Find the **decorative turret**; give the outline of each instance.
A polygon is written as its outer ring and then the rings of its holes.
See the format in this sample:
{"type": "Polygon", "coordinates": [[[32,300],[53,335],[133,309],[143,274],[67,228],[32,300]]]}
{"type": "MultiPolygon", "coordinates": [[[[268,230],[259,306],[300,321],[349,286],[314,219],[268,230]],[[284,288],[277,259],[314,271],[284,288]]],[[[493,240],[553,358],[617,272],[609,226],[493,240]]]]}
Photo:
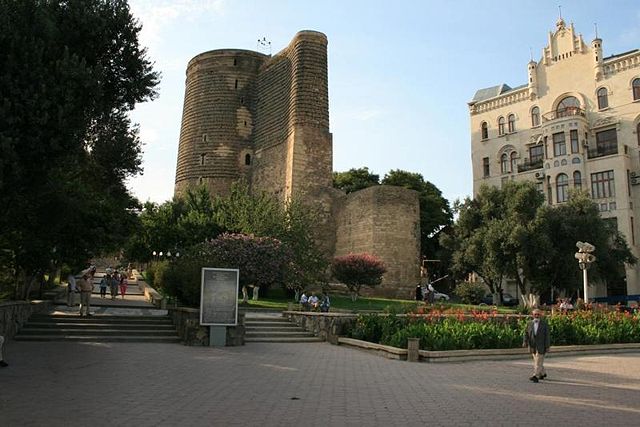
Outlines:
{"type": "Polygon", "coordinates": [[[596,38],[592,41],[591,45],[594,57],[594,76],[596,80],[601,80],[603,73],[603,57],[602,44],[602,40],[596,36],[596,38]]]}
{"type": "Polygon", "coordinates": [[[531,100],[535,99],[537,97],[538,93],[537,70],[537,63],[532,59],[528,64],[528,93],[531,100]]]}

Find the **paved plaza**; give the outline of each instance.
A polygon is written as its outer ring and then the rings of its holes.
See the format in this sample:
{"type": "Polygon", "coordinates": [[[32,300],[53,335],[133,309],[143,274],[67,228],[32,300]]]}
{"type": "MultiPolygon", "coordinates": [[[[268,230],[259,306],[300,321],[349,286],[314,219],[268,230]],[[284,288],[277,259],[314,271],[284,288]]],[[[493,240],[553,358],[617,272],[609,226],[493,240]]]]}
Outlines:
{"type": "Polygon", "coordinates": [[[550,424],[557,425],[638,425],[640,418],[640,354],[626,354],[594,356],[549,357],[546,364],[550,379],[537,384],[527,381],[531,368],[529,360],[490,361],[440,364],[412,363],[385,359],[363,351],[323,343],[297,344],[252,343],[242,347],[212,348],[188,347],[177,344],[98,344],[63,342],[12,342],[8,343],[6,357],[11,366],[0,370],[0,426],[292,426],[296,425],[365,426],[482,425],[501,426],[550,424]]]}

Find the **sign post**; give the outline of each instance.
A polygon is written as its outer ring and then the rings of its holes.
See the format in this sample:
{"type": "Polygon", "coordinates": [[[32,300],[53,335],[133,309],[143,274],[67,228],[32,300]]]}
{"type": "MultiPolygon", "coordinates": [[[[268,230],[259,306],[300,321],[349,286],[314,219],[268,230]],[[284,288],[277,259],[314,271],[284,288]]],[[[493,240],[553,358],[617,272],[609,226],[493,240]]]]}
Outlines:
{"type": "Polygon", "coordinates": [[[237,298],[239,287],[239,269],[208,268],[202,268],[201,283],[201,293],[200,324],[204,326],[210,326],[210,331],[209,342],[210,346],[226,346],[226,326],[237,326],[237,319],[238,311],[237,298]]]}

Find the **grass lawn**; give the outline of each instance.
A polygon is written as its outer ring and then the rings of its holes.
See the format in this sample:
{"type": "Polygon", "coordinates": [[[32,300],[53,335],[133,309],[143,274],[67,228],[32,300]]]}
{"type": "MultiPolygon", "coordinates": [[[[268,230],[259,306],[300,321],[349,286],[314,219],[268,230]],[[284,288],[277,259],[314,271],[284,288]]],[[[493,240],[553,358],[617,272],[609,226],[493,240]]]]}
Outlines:
{"type": "MultiPolygon", "coordinates": [[[[417,304],[414,300],[404,300],[396,299],[359,297],[355,302],[351,300],[350,296],[339,295],[331,296],[331,309],[337,311],[355,312],[364,311],[391,311],[400,312],[415,311],[417,304]]],[[[239,305],[242,307],[263,308],[277,310],[287,310],[289,302],[294,302],[293,298],[287,296],[283,290],[278,288],[270,289],[268,297],[260,297],[260,300],[256,301],[249,300],[248,305],[239,305]]],[[[444,309],[462,310],[466,311],[475,310],[488,310],[493,307],[487,306],[481,306],[453,303],[439,303],[434,306],[444,309]]],[[[514,313],[513,308],[498,307],[498,313],[514,313]]]]}

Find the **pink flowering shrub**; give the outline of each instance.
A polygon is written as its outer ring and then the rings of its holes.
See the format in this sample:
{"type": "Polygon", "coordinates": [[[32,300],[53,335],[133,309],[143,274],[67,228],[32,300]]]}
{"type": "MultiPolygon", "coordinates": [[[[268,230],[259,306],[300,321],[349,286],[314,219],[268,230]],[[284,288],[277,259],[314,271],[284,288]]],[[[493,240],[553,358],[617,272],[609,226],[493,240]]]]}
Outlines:
{"type": "Polygon", "coordinates": [[[345,256],[335,257],[331,265],[331,271],[334,278],[343,283],[348,287],[352,295],[354,302],[358,297],[361,286],[376,286],[381,283],[383,274],[387,271],[381,260],[374,256],[366,253],[350,254],[345,256]]]}

